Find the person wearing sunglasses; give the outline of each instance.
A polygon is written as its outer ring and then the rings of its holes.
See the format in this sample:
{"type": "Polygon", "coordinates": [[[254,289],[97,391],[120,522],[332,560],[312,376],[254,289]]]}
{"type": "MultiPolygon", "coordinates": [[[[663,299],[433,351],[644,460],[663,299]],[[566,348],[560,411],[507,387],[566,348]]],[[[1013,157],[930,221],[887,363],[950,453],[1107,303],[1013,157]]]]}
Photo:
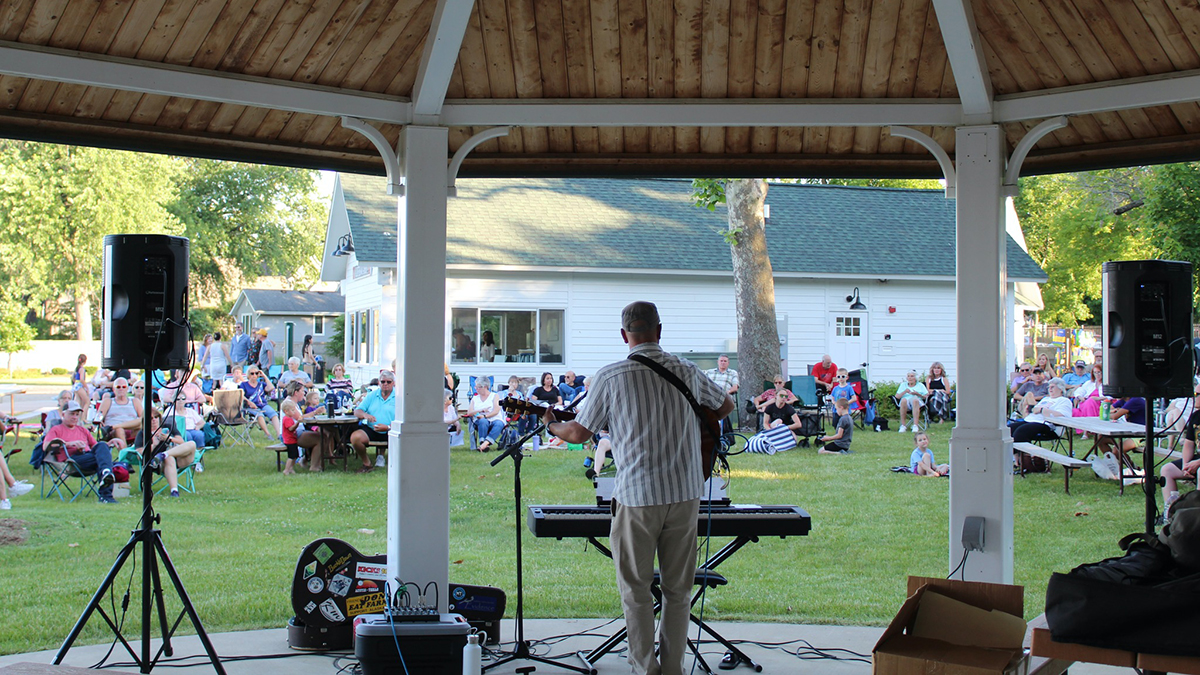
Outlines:
{"type": "Polygon", "coordinates": [[[128,446],[133,440],[142,425],[143,410],[135,398],[130,397],[130,384],[126,378],[118,377],[113,382],[113,396],[105,398],[100,404],[99,411],[102,427],[106,431],[104,440],[114,449],[120,450],[128,446]]]}

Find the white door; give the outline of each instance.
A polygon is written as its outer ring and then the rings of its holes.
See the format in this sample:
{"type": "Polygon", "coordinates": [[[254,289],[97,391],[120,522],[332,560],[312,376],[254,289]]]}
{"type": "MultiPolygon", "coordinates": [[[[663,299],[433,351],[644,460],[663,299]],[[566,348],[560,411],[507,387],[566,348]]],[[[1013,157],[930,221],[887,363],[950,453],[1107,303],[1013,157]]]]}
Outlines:
{"type": "Polygon", "coordinates": [[[829,313],[829,326],[828,351],[834,363],[851,371],[866,367],[868,359],[867,332],[867,322],[868,316],[866,311],[843,310],[829,313]]]}

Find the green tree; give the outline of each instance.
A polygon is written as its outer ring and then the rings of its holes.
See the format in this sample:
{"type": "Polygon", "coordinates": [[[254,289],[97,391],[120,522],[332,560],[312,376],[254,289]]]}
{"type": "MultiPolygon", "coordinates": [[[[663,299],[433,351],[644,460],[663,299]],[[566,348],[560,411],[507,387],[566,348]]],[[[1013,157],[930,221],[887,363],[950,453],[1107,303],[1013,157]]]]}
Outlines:
{"type": "Polygon", "coordinates": [[[92,307],[100,289],[102,239],[105,235],[124,232],[151,233],[170,231],[173,221],[159,204],[169,195],[172,178],[177,171],[178,160],[162,156],[79,147],[5,140],[0,142],[0,286],[5,297],[30,306],[53,304],[66,294],[74,310],[74,334],[83,339],[92,339],[92,307]]]}
{"type": "Polygon", "coordinates": [[[192,283],[201,294],[225,300],[243,284],[263,275],[280,275],[302,287],[316,277],[327,208],[315,197],[315,171],[288,168],[194,159],[188,161],[175,197],[165,207],[182,223],[184,235],[190,239],[192,283]]]}
{"type": "Polygon", "coordinates": [[[12,302],[0,302],[0,352],[8,353],[7,368],[11,376],[12,370],[12,358],[15,353],[31,349],[31,342],[35,332],[33,328],[24,321],[25,310],[22,306],[12,302]]]}
{"type": "MultiPolygon", "coordinates": [[[[1192,262],[1195,270],[1200,270],[1200,162],[1154,166],[1147,181],[1144,212],[1142,221],[1147,225],[1144,236],[1157,244],[1157,252],[1162,258],[1192,262]]],[[[1200,308],[1200,295],[1193,283],[1193,302],[1194,312],[1200,308]]]]}

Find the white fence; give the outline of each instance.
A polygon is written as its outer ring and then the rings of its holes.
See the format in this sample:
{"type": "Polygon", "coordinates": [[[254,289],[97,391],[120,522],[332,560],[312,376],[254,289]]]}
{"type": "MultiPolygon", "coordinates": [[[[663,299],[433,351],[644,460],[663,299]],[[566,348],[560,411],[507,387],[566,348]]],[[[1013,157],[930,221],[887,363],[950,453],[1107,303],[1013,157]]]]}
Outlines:
{"type": "MultiPolygon", "coordinates": [[[[100,362],[101,344],[100,340],[34,340],[32,349],[12,354],[12,365],[13,370],[35,369],[48,373],[53,368],[62,368],[70,372],[74,367],[80,354],[87,354],[89,366],[98,366],[100,362]]],[[[10,354],[0,351],[0,368],[8,368],[10,354]]]]}

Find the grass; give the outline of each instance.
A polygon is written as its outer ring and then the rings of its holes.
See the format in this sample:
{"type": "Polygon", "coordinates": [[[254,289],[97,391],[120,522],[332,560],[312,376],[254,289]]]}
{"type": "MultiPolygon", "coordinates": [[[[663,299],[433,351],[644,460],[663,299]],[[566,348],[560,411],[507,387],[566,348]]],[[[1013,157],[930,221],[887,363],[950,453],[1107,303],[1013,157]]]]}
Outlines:
{"type": "MultiPolygon", "coordinates": [[[[912,440],[908,433],[859,431],[850,456],[818,456],[809,448],[771,456],[743,454],[734,458],[731,494],[738,503],[780,503],[801,505],[813,516],[810,536],[750,544],[720,568],[731,584],[710,594],[704,613],[716,619],[884,626],[903,599],[906,575],[944,576],[947,572],[948,481],[891,473],[887,468],[907,462],[912,440]]],[[[278,474],[261,435],[254,433],[259,448],[223,448],[206,456],[207,471],[196,478],[200,493],[176,500],[158,499],[164,541],[208,631],[219,632],[283,626],[291,615],[290,582],[300,550],[315,538],[330,536],[346,540],[366,554],[386,550],[385,476],[378,472],[363,476],[337,470],[286,477],[278,474]]],[[[136,523],[141,501],[137,494],[112,507],[39,498],[36,492],[16,499],[4,517],[22,519],[30,534],[25,544],[0,546],[0,593],[8,618],[0,624],[0,655],[58,647],[105,575],[136,523]]],[[[1069,496],[1063,493],[1061,472],[1015,479],[1016,583],[1026,586],[1026,615],[1040,614],[1049,573],[1118,554],[1116,540],[1142,527],[1143,503],[1138,490],[1119,497],[1115,484],[1078,472],[1069,496]]],[[[451,581],[499,586],[510,594],[509,611],[516,607],[511,463],[488,468],[489,457],[458,448],[451,450],[451,581]]],[[[530,617],[609,617],[620,615],[611,562],[577,540],[537,540],[525,531],[526,615],[530,617]]],[[[581,451],[543,450],[522,464],[526,504],[581,504],[594,502],[590,483],[583,478],[581,451]]],[[[132,578],[134,599],[124,625],[129,633],[138,635],[140,570],[127,563],[116,586],[115,604],[132,578]]],[[[77,644],[109,641],[110,633],[100,616],[92,618],[77,644]]],[[[935,425],[931,434],[937,459],[945,461],[951,426],[935,425]]],[[[23,451],[9,463],[16,477],[37,481],[23,451]]],[[[179,606],[168,590],[168,608],[179,606]]]]}

